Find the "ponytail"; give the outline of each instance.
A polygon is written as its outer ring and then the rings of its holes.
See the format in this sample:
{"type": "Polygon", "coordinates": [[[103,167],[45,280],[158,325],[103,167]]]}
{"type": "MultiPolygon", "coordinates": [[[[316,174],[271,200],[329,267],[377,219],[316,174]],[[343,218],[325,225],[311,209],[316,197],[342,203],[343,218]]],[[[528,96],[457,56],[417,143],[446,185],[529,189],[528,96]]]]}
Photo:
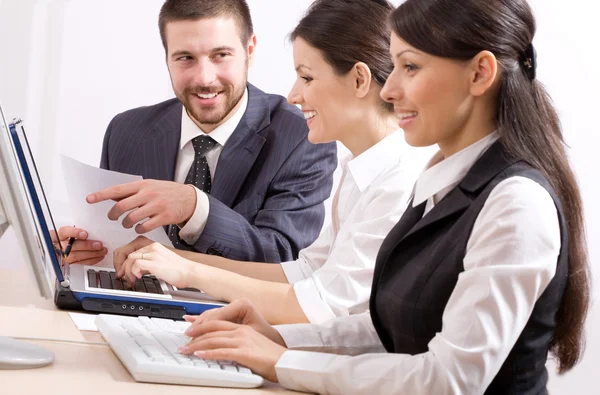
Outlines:
{"type": "Polygon", "coordinates": [[[557,360],[560,374],[570,369],[579,361],[585,347],[584,326],[590,302],[590,275],[587,260],[586,240],[582,210],[582,202],[575,176],[570,166],[558,116],[549,96],[541,83],[537,79],[530,80],[519,63],[514,68],[505,70],[502,83],[499,101],[498,124],[502,143],[509,153],[520,158],[525,158],[530,165],[540,171],[549,181],[562,203],[568,236],[568,277],[561,304],[557,314],[557,324],[550,350],[557,360]]]}

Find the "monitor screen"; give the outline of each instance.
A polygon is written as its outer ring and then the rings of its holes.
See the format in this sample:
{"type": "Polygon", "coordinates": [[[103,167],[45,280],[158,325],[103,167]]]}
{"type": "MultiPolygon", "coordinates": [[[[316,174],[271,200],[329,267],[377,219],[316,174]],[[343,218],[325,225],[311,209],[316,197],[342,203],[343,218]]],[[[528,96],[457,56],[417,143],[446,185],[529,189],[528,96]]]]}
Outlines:
{"type": "Polygon", "coordinates": [[[53,296],[55,269],[60,266],[50,239],[46,218],[50,217],[47,204],[39,204],[44,199],[31,195],[27,182],[37,187],[42,186],[34,171],[23,171],[22,162],[27,163],[30,155],[27,143],[24,148],[20,137],[16,137],[23,132],[22,126],[13,124],[8,125],[3,111],[0,105],[0,200],[7,222],[13,227],[21,248],[23,257],[33,270],[42,296],[49,298],[53,296]],[[14,143],[22,145],[17,147],[14,143]]]}

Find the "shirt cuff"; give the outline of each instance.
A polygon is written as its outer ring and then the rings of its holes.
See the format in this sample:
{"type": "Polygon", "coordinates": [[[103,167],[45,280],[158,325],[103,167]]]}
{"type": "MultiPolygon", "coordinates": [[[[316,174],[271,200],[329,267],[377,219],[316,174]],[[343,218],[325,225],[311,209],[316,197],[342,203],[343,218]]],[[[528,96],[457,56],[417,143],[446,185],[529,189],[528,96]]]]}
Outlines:
{"type": "Polygon", "coordinates": [[[316,286],[313,278],[308,278],[297,282],[293,285],[294,291],[299,304],[309,321],[314,324],[320,324],[336,317],[336,316],[330,306],[322,299],[321,295],[316,286]]]}
{"type": "Polygon", "coordinates": [[[180,228],[179,236],[183,241],[190,245],[194,245],[202,233],[206,225],[208,219],[210,203],[207,195],[194,186],[196,193],[196,198],[197,198],[195,211],[184,227],[180,228]]]}
{"type": "Polygon", "coordinates": [[[284,341],[287,349],[319,349],[325,347],[325,345],[315,325],[311,324],[284,324],[282,325],[273,325],[274,329],[277,330],[284,341]]]}
{"type": "Polygon", "coordinates": [[[331,365],[341,358],[348,358],[348,357],[329,354],[300,351],[293,351],[287,350],[280,358],[275,367],[277,378],[280,384],[286,388],[298,391],[304,391],[320,393],[325,392],[325,386],[323,382],[323,376],[326,375],[328,370],[331,365]]]}
{"type": "Polygon", "coordinates": [[[299,281],[303,280],[309,277],[312,273],[312,269],[305,261],[302,257],[301,257],[294,261],[282,262],[281,266],[283,270],[289,284],[294,284],[299,281]]]}

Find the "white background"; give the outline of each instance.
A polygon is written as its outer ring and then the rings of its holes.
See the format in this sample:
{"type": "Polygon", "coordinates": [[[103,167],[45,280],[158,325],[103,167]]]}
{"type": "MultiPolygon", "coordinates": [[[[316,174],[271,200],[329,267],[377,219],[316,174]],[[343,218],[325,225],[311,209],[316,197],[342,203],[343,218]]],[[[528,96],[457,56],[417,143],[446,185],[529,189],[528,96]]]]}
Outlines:
{"type": "MultiPolygon", "coordinates": [[[[25,118],[35,155],[53,201],[62,201],[64,185],[58,159],[61,152],[89,164],[98,166],[104,129],[115,114],[137,106],[152,104],[173,97],[157,28],[157,16],[162,0],[0,0],[0,99],[8,116],[25,118]]],[[[591,266],[596,279],[600,276],[600,248],[597,242],[600,236],[600,209],[595,200],[600,191],[595,170],[599,129],[595,120],[598,102],[597,94],[600,87],[597,18],[600,7],[590,0],[533,0],[532,4],[538,21],[538,32],[534,41],[538,54],[538,78],[546,84],[560,113],[572,161],[578,176],[584,200],[591,266]]],[[[286,37],[312,0],[249,0],[259,44],[255,64],[250,73],[250,81],[267,92],[286,95],[295,77],[292,65],[291,47],[286,37]]],[[[588,322],[588,348],[582,363],[571,372],[558,378],[551,373],[550,393],[598,394],[596,376],[600,363],[599,318],[600,308],[594,308],[588,322]]],[[[0,248],[9,243],[1,240],[0,248]]],[[[600,294],[596,286],[596,301],[600,294]]]]}

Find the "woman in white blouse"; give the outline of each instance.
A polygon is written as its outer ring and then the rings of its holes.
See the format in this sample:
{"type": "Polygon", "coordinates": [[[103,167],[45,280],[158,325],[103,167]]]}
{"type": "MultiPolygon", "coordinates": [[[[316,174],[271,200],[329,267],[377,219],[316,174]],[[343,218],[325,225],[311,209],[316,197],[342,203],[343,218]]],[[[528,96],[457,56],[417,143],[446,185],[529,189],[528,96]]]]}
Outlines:
{"type": "Polygon", "coordinates": [[[565,151],[560,124],[546,92],[536,77],[536,56],[532,44],[536,24],[526,0],[407,0],[392,15],[391,55],[395,67],[380,95],[394,105],[409,144],[417,146],[437,144],[440,150],[418,180],[410,206],[383,243],[377,259],[369,313],[335,319],[321,325],[307,324],[269,326],[249,301],[239,301],[197,317],[186,333],[195,338],[179,351],[209,359],[233,360],[290,389],[332,394],[546,394],[548,353],[557,358],[559,373],[575,366],[583,351],[583,329],[589,302],[589,274],[579,191],[565,151]]]}
{"type": "Polygon", "coordinates": [[[195,287],[220,300],[231,301],[244,297],[250,299],[271,323],[320,323],[336,317],[361,313],[367,311],[376,255],[383,240],[406,208],[414,182],[427,161],[428,156],[407,145],[393,112],[393,107],[381,99],[380,92],[393,66],[389,56],[390,26],[384,22],[395,7],[385,1],[316,1],[291,34],[297,79],[288,96],[288,102],[302,106],[309,128],[309,139],[313,144],[340,140],[352,154],[341,160],[342,175],[339,187],[333,198],[331,224],[313,244],[299,253],[299,259],[279,265],[253,262],[241,262],[190,252],[174,252],[159,244],[147,245],[152,242],[143,237],[116,251],[114,259],[118,274],[133,280],[143,269],[178,287],[195,287]],[[143,247],[140,251],[126,260],[128,254],[143,247]]]}

